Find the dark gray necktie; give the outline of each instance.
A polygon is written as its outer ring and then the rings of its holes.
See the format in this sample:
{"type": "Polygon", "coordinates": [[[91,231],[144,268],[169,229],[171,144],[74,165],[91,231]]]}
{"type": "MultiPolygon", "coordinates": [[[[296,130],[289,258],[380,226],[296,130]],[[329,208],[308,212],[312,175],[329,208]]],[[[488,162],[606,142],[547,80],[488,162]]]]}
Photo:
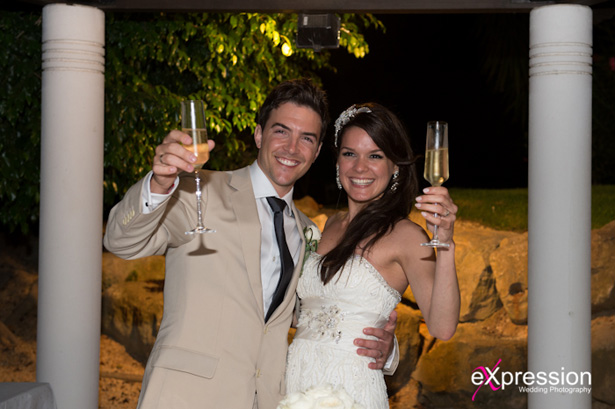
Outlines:
{"type": "Polygon", "coordinates": [[[284,217],[283,212],[287,204],[284,200],[274,197],[267,197],[266,199],[273,211],[275,234],[280,253],[281,269],[280,278],[273,296],[272,302],[265,318],[265,323],[269,319],[271,315],[282,302],[287,288],[292,276],[294,268],[293,260],[287,245],[284,229],[284,217]]]}

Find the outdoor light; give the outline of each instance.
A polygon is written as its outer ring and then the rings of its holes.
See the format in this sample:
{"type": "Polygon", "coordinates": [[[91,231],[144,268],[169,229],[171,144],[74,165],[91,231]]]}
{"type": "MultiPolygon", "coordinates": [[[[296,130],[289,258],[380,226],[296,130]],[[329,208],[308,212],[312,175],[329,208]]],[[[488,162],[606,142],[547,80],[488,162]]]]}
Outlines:
{"type": "Polygon", "coordinates": [[[298,26],[296,43],[298,48],[312,48],[317,52],[324,48],[339,48],[340,18],[334,14],[304,14],[300,13],[298,16],[298,26]]]}

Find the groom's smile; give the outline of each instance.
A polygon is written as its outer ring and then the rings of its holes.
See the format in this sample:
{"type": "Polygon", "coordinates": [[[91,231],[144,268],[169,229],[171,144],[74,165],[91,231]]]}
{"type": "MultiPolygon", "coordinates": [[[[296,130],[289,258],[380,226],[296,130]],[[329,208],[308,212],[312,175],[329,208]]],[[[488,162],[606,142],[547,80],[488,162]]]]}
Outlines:
{"type": "Polygon", "coordinates": [[[254,137],[256,145],[259,149],[258,158],[258,165],[272,183],[280,197],[288,193],[298,179],[304,175],[318,156],[322,144],[320,143],[321,118],[313,109],[288,102],[273,110],[264,128],[257,126],[254,137]]]}

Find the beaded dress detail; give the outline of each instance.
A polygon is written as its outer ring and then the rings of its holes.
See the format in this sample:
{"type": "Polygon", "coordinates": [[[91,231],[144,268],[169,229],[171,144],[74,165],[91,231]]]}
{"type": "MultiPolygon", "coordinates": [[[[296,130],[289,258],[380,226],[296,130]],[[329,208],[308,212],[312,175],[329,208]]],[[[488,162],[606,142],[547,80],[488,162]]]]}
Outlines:
{"type": "Polygon", "coordinates": [[[303,391],[315,386],[327,384],[344,387],[347,393],[358,403],[369,409],[389,409],[386,387],[382,371],[369,369],[368,364],[373,358],[359,356],[356,352],[358,347],[353,344],[354,338],[366,338],[362,331],[367,327],[384,327],[391,312],[401,300],[401,295],[387,283],[377,270],[363,257],[356,255],[347,261],[341,273],[335,276],[327,285],[323,285],[319,272],[319,264],[321,256],[313,252],[306,261],[297,288],[297,293],[301,301],[301,307],[296,333],[288,351],[286,379],[287,393],[303,391]]]}

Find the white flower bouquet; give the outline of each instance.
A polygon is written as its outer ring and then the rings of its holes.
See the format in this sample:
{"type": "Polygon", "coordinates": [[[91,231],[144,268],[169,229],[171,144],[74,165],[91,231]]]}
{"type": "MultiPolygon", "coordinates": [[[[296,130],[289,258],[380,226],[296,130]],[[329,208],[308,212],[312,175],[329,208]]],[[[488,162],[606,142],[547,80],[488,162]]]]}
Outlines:
{"type": "Polygon", "coordinates": [[[306,391],[289,394],[278,404],[277,409],[323,409],[327,408],[331,409],[366,409],[354,401],[350,395],[341,387],[335,388],[330,385],[324,385],[311,388],[306,391]]]}

